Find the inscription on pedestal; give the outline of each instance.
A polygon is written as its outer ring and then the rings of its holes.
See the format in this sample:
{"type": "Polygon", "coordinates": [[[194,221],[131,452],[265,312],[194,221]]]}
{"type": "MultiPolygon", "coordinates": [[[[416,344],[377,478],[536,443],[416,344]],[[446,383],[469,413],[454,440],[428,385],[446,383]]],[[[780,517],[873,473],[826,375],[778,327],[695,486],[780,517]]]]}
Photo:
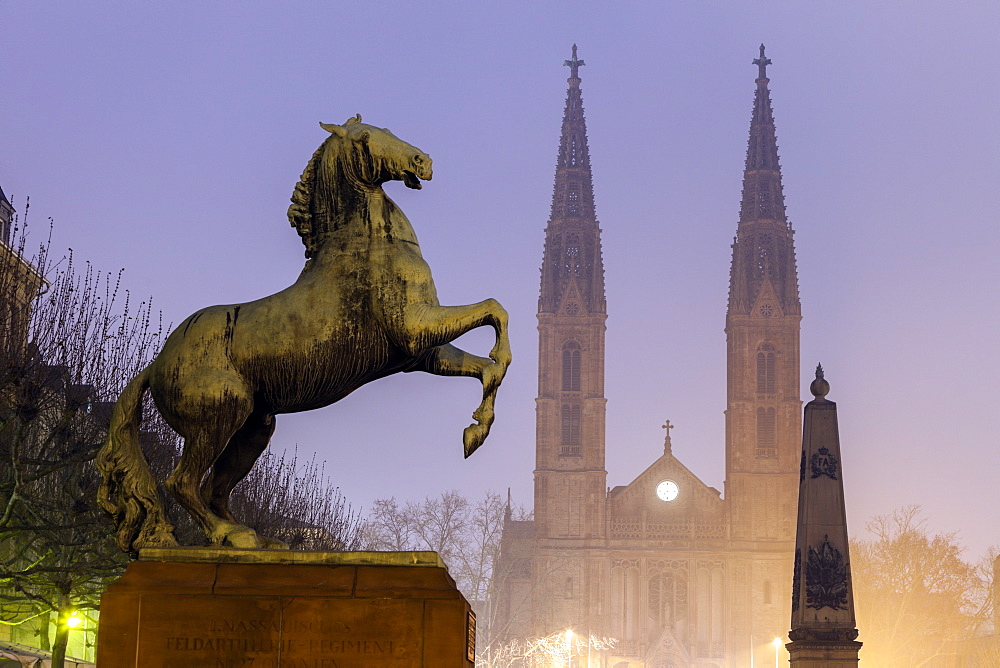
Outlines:
{"type": "Polygon", "coordinates": [[[422,651],[418,629],[423,614],[420,602],[392,600],[365,601],[362,606],[357,600],[323,600],[304,598],[217,597],[145,595],[142,600],[140,614],[143,622],[139,639],[140,664],[152,668],[176,668],[191,666],[218,668],[360,668],[373,665],[400,667],[419,666],[422,651]],[[175,614],[180,607],[188,613],[182,616],[175,614]]]}

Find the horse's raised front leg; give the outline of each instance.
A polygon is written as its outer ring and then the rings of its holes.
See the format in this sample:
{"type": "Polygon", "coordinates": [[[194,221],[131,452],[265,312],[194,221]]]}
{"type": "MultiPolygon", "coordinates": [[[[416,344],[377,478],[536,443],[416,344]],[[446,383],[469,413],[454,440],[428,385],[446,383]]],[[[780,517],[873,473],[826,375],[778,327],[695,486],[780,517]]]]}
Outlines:
{"type": "Polygon", "coordinates": [[[494,419],[495,396],[511,361],[511,355],[507,327],[508,316],[502,306],[493,298],[473,305],[450,307],[426,305],[411,305],[404,310],[404,331],[400,337],[407,352],[415,357],[434,347],[426,355],[423,370],[440,375],[459,375],[479,377],[483,384],[483,400],[472,416],[477,422],[464,429],[463,436],[465,457],[469,457],[483,443],[489,432],[494,419]],[[446,344],[465,333],[483,325],[492,326],[496,332],[496,342],[487,359],[469,354],[453,346],[446,344]]]}

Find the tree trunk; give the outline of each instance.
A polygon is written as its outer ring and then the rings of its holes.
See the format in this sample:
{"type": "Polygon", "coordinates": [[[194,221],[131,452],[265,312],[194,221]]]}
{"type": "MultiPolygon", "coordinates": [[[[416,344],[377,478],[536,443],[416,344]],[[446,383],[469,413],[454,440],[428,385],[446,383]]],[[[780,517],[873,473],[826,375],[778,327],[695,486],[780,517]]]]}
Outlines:
{"type": "Polygon", "coordinates": [[[67,623],[68,618],[72,612],[71,598],[65,594],[60,594],[59,608],[56,612],[57,621],[54,642],[52,646],[52,651],[51,668],[64,668],[66,652],[69,636],[70,629],[67,623]]]}
{"type": "Polygon", "coordinates": [[[69,629],[60,615],[60,619],[57,625],[54,642],[52,648],[51,668],[64,668],[64,664],[69,634],[69,629]]]}
{"type": "Polygon", "coordinates": [[[39,617],[39,626],[38,630],[39,640],[39,646],[42,650],[51,651],[50,625],[51,613],[47,612],[39,617]]]}

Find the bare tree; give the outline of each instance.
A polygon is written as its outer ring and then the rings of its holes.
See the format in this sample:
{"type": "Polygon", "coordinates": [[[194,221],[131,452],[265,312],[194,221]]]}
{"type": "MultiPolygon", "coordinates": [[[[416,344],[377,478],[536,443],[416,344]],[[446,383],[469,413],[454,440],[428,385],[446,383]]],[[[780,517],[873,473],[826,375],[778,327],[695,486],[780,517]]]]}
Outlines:
{"type": "Polygon", "coordinates": [[[412,549],[413,545],[417,544],[413,523],[408,520],[405,507],[401,507],[396,499],[392,497],[387,499],[377,499],[373,502],[372,509],[366,519],[363,530],[366,549],[389,551],[404,551],[412,549]]]}
{"type": "Polygon", "coordinates": [[[454,489],[435,497],[427,497],[422,501],[401,503],[394,498],[376,500],[365,522],[364,530],[365,542],[369,549],[388,550],[433,550],[441,555],[457,585],[477,614],[477,642],[480,656],[489,656],[493,638],[499,637],[493,628],[496,617],[495,610],[489,603],[515,570],[523,568],[523,560],[501,560],[501,543],[505,522],[511,518],[526,519],[528,514],[521,508],[513,508],[496,492],[487,492],[474,504],[454,489]]]}
{"type": "Polygon", "coordinates": [[[864,645],[864,661],[873,665],[903,665],[917,667],[941,665],[943,659],[963,652],[963,646],[986,626],[992,613],[990,598],[992,567],[976,566],[965,561],[955,533],[932,534],[927,528],[919,506],[906,506],[886,515],[874,517],[866,526],[873,538],[853,541],[851,547],[853,580],[858,623],[864,645]]]}
{"type": "Polygon", "coordinates": [[[548,636],[517,639],[498,644],[489,655],[477,657],[476,668],[546,668],[550,666],[571,666],[575,657],[580,657],[582,661],[592,652],[599,655],[614,649],[617,643],[617,639],[594,636],[584,636],[568,631],[563,631],[548,636]]]}
{"type": "Polygon", "coordinates": [[[476,505],[472,504],[456,490],[449,490],[436,497],[427,497],[421,502],[407,502],[401,506],[395,498],[376,500],[365,522],[364,535],[367,547],[378,550],[429,550],[437,552],[448,565],[450,573],[465,596],[473,603],[484,600],[493,563],[499,547],[499,540],[502,527],[504,505],[497,494],[488,491],[476,505]]]}
{"type": "Polygon", "coordinates": [[[362,542],[360,514],[354,511],[325,473],[324,463],[317,463],[315,456],[300,467],[296,450],[291,454],[266,452],[247,476],[235,489],[229,506],[237,517],[260,534],[276,538],[289,544],[292,549],[307,550],[358,550],[362,542]]]}
{"type": "MultiPolygon", "coordinates": [[[[20,225],[10,244],[0,247],[0,304],[4,304],[0,334],[0,586],[0,619],[7,624],[22,624],[56,615],[56,634],[52,644],[53,666],[62,666],[68,637],[68,618],[78,610],[96,609],[104,584],[121,573],[126,560],[111,540],[111,526],[93,499],[99,479],[91,463],[104,438],[109,404],[129,379],[142,368],[161,339],[161,329],[153,320],[149,301],[135,305],[120,287],[120,275],[98,273],[88,264],[79,270],[71,254],[53,262],[46,242],[25,262],[27,238],[20,225]]],[[[48,636],[46,623],[39,630],[48,636]]]]}

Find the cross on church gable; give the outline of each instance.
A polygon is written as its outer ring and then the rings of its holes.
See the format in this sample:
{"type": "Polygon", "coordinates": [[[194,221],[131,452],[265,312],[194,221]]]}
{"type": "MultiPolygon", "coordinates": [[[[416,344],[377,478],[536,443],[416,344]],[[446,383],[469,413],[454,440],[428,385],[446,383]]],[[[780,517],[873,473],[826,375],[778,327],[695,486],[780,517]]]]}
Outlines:
{"type": "Polygon", "coordinates": [[[664,448],[665,454],[670,454],[671,450],[671,441],[670,430],[674,428],[669,419],[660,427],[665,430],[664,448]]]}

